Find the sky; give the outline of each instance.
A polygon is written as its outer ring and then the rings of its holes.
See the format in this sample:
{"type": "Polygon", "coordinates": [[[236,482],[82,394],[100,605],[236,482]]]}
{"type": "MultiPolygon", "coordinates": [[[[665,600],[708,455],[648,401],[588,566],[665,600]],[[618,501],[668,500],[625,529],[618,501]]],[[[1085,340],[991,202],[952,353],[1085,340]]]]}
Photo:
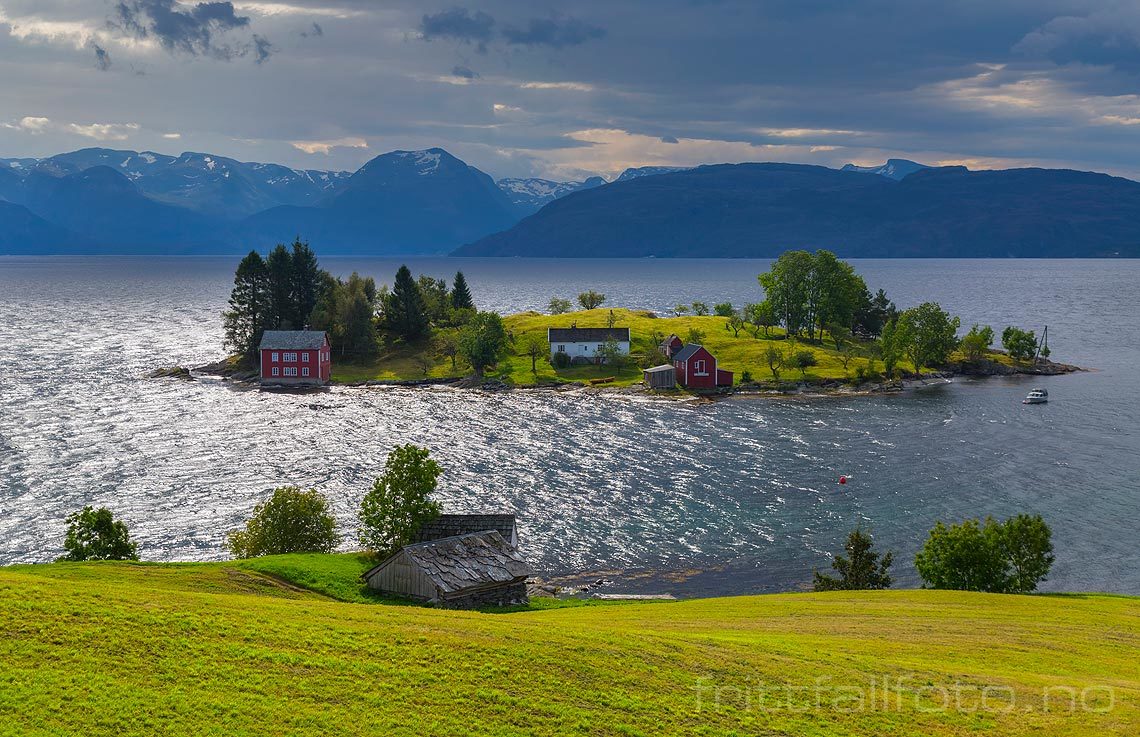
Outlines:
{"type": "Polygon", "coordinates": [[[165,153],[195,151],[306,168],[352,170],[384,151],[439,146],[496,177],[538,176],[567,181],[598,173],[609,178],[631,166],[760,161],[870,165],[895,157],[978,168],[1037,166],[1103,171],[1140,180],[1140,2],[1043,0],[491,0],[469,4],[367,0],[300,0],[181,3],[174,0],[0,0],[0,157],[39,157],[94,145],[165,153]]]}

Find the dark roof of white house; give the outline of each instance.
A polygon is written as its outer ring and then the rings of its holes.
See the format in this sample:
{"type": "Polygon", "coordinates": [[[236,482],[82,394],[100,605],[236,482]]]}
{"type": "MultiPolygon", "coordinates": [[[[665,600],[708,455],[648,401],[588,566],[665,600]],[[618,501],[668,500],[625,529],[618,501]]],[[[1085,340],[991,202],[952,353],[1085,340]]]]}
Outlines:
{"type": "Polygon", "coordinates": [[[271,349],[276,350],[317,350],[323,347],[326,335],[325,331],[291,331],[273,330],[275,331],[264,331],[260,345],[261,350],[271,349]]]}
{"type": "Polygon", "coordinates": [[[531,575],[530,567],[496,530],[488,530],[474,533],[406,546],[398,553],[363,575],[367,578],[399,557],[406,557],[409,562],[419,567],[445,597],[471,589],[515,582],[531,575]]]}
{"type": "Polygon", "coordinates": [[[687,344],[672,355],[672,359],[675,361],[686,361],[694,354],[700,350],[702,346],[698,344],[687,344]]]}
{"type": "Polygon", "coordinates": [[[548,339],[552,343],[603,342],[609,340],[627,343],[630,339],[630,330],[627,326],[623,328],[591,327],[575,327],[566,328],[548,328],[548,339]]]}
{"type": "Polygon", "coordinates": [[[517,536],[515,514],[442,514],[434,520],[422,526],[415,536],[414,541],[418,543],[489,530],[496,530],[508,543],[517,536]]]}

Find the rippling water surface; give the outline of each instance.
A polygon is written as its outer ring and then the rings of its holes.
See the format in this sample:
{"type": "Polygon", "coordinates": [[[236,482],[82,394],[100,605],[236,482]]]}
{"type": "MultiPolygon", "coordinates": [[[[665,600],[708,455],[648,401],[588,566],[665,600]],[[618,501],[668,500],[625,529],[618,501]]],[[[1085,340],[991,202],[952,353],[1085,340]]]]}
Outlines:
{"type": "MultiPolygon", "coordinates": [[[[110,506],[127,519],[148,560],[220,559],[225,531],[239,525],[270,487],[287,483],[315,486],[329,495],[350,540],[355,507],[393,444],[409,441],[429,446],[445,468],[440,497],[449,511],[505,509],[518,513],[526,552],[544,574],[611,571],[623,589],[670,590],[683,594],[741,593],[801,586],[855,524],[871,527],[880,545],[896,551],[898,582],[914,585],[913,556],[934,520],[1033,511],[1044,514],[1054,527],[1058,561],[1046,588],[1140,592],[1140,380],[1140,261],[855,261],[872,288],[883,287],[903,307],[931,298],[962,317],[964,323],[1049,325],[1054,358],[1098,369],[1082,375],[1031,380],[994,379],[933,386],[900,396],[805,400],[739,399],[703,404],[624,397],[525,392],[486,394],[447,389],[334,389],[325,394],[296,395],[236,390],[222,383],[142,379],[156,365],[204,363],[221,355],[220,319],[237,259],[0,258],[0,563],[48,560],[59,554],[65,515],[86,503],[110,506]],[[1036,383],[1049,388],[1051,404],[1026,408],[1019,400],[1036,383]],[[852,484],[837,486],[838,474],[853,475],[852,484]]],[[[661,310],[682,301],[756,301],[762,261],[420,259],[410,262],[413,271],[445,276],[462,267],[480,306],[505,312],[540,308],[552,297],[598,288],[615,304],[661,310]]],[[[355,269],[387,281],[400,263],[391,260],[323,259],[323,266],[343,275],[355,269]]]]}

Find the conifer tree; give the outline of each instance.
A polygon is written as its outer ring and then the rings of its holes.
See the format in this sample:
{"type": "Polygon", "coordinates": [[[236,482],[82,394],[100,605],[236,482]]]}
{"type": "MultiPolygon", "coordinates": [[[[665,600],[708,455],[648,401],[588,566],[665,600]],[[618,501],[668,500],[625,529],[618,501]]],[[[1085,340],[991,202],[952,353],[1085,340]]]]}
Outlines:
{"type": "Polygon", "coordinates": [[[266,260],[266,265],[268,276],[269,314],[265,329],[292,329],[295,324],[295,305],[292,298],[293,290],[293,260],[287,248],[279,243],[270,253],[266,260]]]}
{"type": "Polygon", "coordinates": [[[297,238],[292,245],[291,264],[291,296],[293,320],[293,328],[300,329],[307,327],[311,320],[311,315],[317,303],[322,283],[322,273],[315,255],[309,245],[297,238]]]}
{"type": "Polygon", "coordinates": [[[406,265],[402,265],[396,275],[392,291],[387,298],[384,312],[389,328],[408,341],[420,338],[428,331],[429,320],[419,288],[410,271],[406,265]]]}
{"type": "Polygon", "coordinates": [[[269,318],[268,272],[264,261],[257,251],[251,251],[239,264],[235,274],[234,285],[229,301],[230,310],[224,313],[225,344],[228,350],[248,358],[255,358],[260,340],[269,318]]]}
{"type": "Polygon", "coordinates": [[[451,295],[451,303],[453,308],[460,309],[474,309],[473,299],[462,271],[457,271],[454,280],[451,295]]]}

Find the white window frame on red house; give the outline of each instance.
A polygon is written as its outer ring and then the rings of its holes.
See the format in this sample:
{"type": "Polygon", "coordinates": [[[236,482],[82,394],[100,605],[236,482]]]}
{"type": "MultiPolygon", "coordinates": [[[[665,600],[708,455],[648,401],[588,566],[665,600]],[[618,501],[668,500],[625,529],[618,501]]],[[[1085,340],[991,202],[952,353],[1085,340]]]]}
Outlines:
{"type": "Polygon", "coordinates": [[[302,362],[308,363],[309,361],[310,354],[307,352],[303,352],[301,355],[302,359],[301,357],[302,362]]]}
{"type": "Polygon", "coordinates": [[[302,376],[305,377],[309,377],[310,375],[310,370],[308,366],[302,368],[302,376]]]}
{"type": "Polygon", "coordinates": [[[283,354],[283,362],[297,362],[298,357],[296,352],[287,352],[283,354]]]}
{"type": "Polygon", "coordinates": [[[297,367],[284,367],[283,372],[284,377],[297,377],[298,373],[297,367]]]}
{"type": "Polygon", "coordinates": [[[279,367],[274,366],[272,369],[272,376],[277,377],[280,375],[280,371],[279,367]]]}
{"type": "Polygon", "coordinates": [[[277,352],[272,352],[271,355],[271,361],[274,362],[278,362],[279,360],[279,353],[277,352]]]}
{"type": "Polygon", "coordinates": [[[698,359],[694,361],[694,375],[699,376],[707,376],[710,374],[705,369],[706,359],[698,359]]]}

